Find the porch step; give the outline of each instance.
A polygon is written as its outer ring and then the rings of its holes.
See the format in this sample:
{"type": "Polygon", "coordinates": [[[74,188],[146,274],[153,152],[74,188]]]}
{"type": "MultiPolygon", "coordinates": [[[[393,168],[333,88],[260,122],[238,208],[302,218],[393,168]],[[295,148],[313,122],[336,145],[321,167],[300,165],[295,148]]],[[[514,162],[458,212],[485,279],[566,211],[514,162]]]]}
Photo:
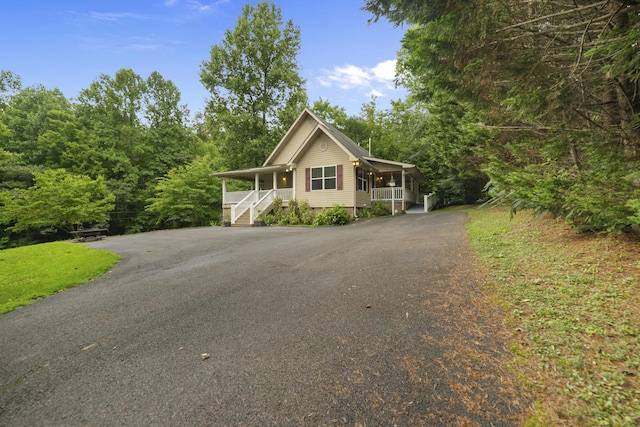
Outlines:
{"type": "Polygon", "coordinates": [[[248,209],[240,218],[238,218],[232,226],[247,227],[251,226],[250,221],[250,213],[248,209]]]}

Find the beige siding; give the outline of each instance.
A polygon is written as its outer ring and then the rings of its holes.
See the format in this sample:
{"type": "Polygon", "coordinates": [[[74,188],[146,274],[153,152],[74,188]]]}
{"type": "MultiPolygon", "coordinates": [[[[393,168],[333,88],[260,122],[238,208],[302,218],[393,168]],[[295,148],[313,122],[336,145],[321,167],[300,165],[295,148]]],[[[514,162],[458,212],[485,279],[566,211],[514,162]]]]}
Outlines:
{"type": "Polygon", "coordinates": [[[308,144],[307,148],[301,157],[297,164],[296,175],[296,197],[299,201],[304,199],[308,200],[311,207],[316,208],[331,207],[335,205],[341,205],[347,207],[353,207],[355,187],[355,169],[352,165],[347,154],[328,137],[322,133],[308,144]],[[324,166],[339,165],[343,165],[343,190],[337,190],[305,191],[305,169],[324,166]]]}
{"type": "Polygon", "coordinates": [[[372,205],[371,200],[371,196],[369,193],[360,191],[356,191],[356,207],[360,208],[365,206],[367,207],[371,207],[372,205]]]}
{"type": "Polygon", "coordinates": [[[309,118],[309,119],[303,121],[298,129],[296,129],[293,133],[289,135],[289,139],[283,145],[280,152],[271,160],[270,164],[274,165],[283,164],[287,164],[291,159],[293,155],[313,130],[317,123],[313,120],[309,118]]]}
{"type": "MultiPolygon", "coordinates": [[[[365,206],[367,207],[371,207],[371,196],[370,192],[366,192],[356,190],[356,202],[355,207],[361,208],[365,206]]],[[[357,178],[355,175],[355,170],[354,172],[354,181],[353,185],[357,190],[358,186],[357,178]]],[[[370,175],[368,179],[369,181],[369,191],[370,191],[371,185],[374,177],[370,175]]]]}

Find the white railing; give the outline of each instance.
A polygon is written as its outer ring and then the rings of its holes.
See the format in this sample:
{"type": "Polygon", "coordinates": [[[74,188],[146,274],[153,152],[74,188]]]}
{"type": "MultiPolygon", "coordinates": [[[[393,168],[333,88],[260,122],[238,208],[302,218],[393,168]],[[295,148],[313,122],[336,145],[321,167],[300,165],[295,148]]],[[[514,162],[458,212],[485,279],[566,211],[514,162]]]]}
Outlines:
{"type": "Polygon", "coordinates": [[[242,216],[248,209],[252,208],[254,201],[255,195],[255,191],[249,191],[243,199],[236,204],[231,207],[231,224],[235,224],[236,220],[242,216]]]}
{"type": "Polygon", "coordinates": [[[230,209],[231,223],[235,224],[236,220],[242,216],[248,210],[250,210],[250,224],[253,224],[259,214],[270,205],[275,197],[280,197],[284,203],[293,198],[293,188],[283,188],[274,190],[244,191],[225,193],[225,204],[232,204],[230,209]]]}
{"type": "MultiPolygon", "coordinates": [[[[244,200],[247,195],[253,193],[253,191],[239,191],[235,192],[228,192],[224,193],[224,203],[229,205],[237,204],[244,200]]],[[[281,197],[283,201],[289,201],[293,196],[293,188],[284,188],[280,189],[276,189],[277,195],[281,197]]],[[[260,190],[259,198],[261,198],[271,190],[260,190]]]]}
{"type": "Polygon", "coordinates": [[[427,195],[424,195],[424,208],[425,212],[430,212],[428,211],[432,210],[435,205],[436,201],[436,194],[437,193],[433,192],[427,195]]]}
{"type": "Polygon", "coordinates": [[[372,200],[380,200],[384,201],[397,200],[403,200],[404,196],[404,188],[400,187],[384,187],[380,188],[372,188],[372,200]]]}
{"type": "MultiPolygon", "coordinates": [[[[250,220],[250,224],[254,224],[256,218],[273,202],[275,195],[275,190],[264,191],[264,194],[259,201],[251,206],[250,220]]],[[[263,191],[259,192],[262,196],[263,191]]]]}
{"type": "Polygon", "coordinates": [[[273,201],[276,197],[280,197],[284,201],[288,201],[292,198],[293,194],[293,188],[284,188],[286,189],[281,189],[260,191],[261,199],[251,207],[250,224],[254,224],[255,221],[260,214],[271,205],[273,201]]]}
{"type": "Polygon", "coordinates": [[[293,188],[283,188],[281,189],[276,189],[276,197],[280,197],[281,198],[283,202],[287,202],[292,199],[294,195],[293,190],[293,188]]]}
{"type": "Polygon", "coordinates": [[[225,204],[236,204],[243,200],[248,194],[252,193],[251,189],[250,191],[225,192],[224,196],[224,200],[225,204]]]}

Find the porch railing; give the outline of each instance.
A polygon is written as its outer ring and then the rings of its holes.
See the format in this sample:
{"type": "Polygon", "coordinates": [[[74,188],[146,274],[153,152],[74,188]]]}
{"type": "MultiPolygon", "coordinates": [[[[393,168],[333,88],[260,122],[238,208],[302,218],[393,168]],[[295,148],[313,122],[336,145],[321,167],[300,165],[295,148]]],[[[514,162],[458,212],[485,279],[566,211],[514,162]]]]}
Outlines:
{"type": "Polygon", "coordinates": [[[424,208],[425,212],[430,212],[428,211],[432,210],[436,203],[436,194],[437,193],[433,192],[427,195],[424,195],[424,208]]]}
{"type": "Polygon", "coordinates": [[[293,194],[293,188],[287,188],[283,189],[268,190],[260,191],[260,200],[251,207],[250,224],[254,224],[255,221],[260,214],[271,205],[276,197],[280,197],[284,201],[289,201],[293,194]]]}
{"type": "Polygon", "coordinates": [[[239,191],[235,192],[225,192],[224,195],[224,203],[229,204],[236,204],[243,200],[247,195],[252,193],[252,191],[239,191]]]}
{"type": "Polygon", "coordinates": [[[284,189],[252,191],[232,192],[225,194],[225,203],[232,204],[230,209],[231,223],[235,224],[236,220],[249,210],[250,212],[250,224],[253,224],[258,215],[272,203],[275,197],[280,197],[284,202],[288,202],[293,196],[293,188],[282,188],[284,189]]]}
{"type": "Polygon", "coordinates": [[[294,195],[293,192],[293,188],[284,188],[280,189],[275,189],[276,195],[276,196],[281,198],[283,202],[287,202],[292,199],[294,195]]]}
{"type": "Polygon", "coordinates": [[[384,187],[380,188],[372,188],[372,200],[381,200],[383,201],[398,200],[402,201],[405,195],[405,189],[401,187],[384,187]]]}
{"type": "Polygon", "coordinates": [[[231,207],[231,224],[235,224],[236,220],[242,216],[248,209],[252,208],[254,202],[255,194],[255,190],[247,193],[244,198],[237,203],[231,207]]]}
{"type": "Polygon", "coordinates": [[[266,194],[262,195],[263,191],[260,192],[261,196],[262,196],[260,200],[256,203],[251,206],[250,224],[254,224],[255,220],[273,201],[276,195],[275,190],[270,190],[263,192],[266,194]]]}
{"type": "MultiPolygon", "coordinates": [[[[259,195],[260,196],[256,196],[254,191],[248,191],[226,192],[224,194],[224,205],[230,205],[237,204],[244,200],[248,194],[252,194],[256,197],[261,198],[266,194],[273,190],[260,190],[259,195]]],[[[293,196],[293,188],[283,188],[279,189],[276,189],[276,195],[280,196],[283,201],[289,201],[293,196]]]]}

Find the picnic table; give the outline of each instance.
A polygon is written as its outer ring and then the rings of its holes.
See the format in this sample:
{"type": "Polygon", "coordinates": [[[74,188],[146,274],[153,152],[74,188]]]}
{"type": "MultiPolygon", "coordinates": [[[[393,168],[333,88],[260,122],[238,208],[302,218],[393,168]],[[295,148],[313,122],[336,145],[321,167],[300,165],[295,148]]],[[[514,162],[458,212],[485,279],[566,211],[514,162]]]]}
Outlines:
{"type": "Polygon", "coordinates": [[[83,242],[88,238],[93,238],[91,239],[100,240],[107,236],[106,235],[107,229],[101,228],[83,228],[71,232],[78,241],[83,242]]]}

